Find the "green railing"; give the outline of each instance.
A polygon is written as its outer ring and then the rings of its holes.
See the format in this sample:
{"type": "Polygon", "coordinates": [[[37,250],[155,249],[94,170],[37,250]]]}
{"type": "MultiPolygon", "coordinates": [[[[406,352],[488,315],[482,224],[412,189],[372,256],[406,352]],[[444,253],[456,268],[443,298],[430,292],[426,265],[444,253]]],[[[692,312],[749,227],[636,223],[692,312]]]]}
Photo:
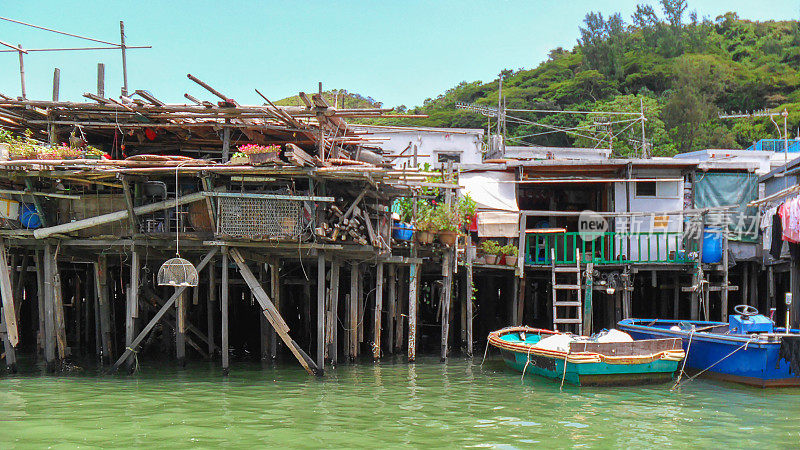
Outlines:
{"type": "Polygon", "coordinates": [[[555,265],[575,264],[575,248],[579,249],[584,263],[589,262],[596,264],[630,264],[653,263],[658,264],[671,263],[678,264],[689,263],[688,250],[684,246],[682,231],[663,231],[659,232],[639,232],[623,233],[609,232],[601,233],[593,240],[583,240],[581,234],[576,232],[550,233],[546,234],[528,233],[526,237],[526,265],[551,265],[551,249],[555,249],[555,265]]]}

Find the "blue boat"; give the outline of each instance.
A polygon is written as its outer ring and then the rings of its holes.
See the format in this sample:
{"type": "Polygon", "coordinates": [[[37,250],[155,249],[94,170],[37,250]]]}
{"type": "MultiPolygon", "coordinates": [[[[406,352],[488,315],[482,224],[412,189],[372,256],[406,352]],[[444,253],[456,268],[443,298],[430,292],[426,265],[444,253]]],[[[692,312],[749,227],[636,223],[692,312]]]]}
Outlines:
{"type": "Polygon", "coordinates": [[[580,386],[611,385],[627,385],[664,382],[671,380],[684,356],[679,339],[662,339],[628,342],[570,342],[568,351],[552,350],[535,346],[541,339],[562,333],[553,331],[527,327],[509,327],[489,333],[489,344],[499,349],[507,366],[524,374],[542,376],[580,386]]]}
{"type": "Polygon", "coordinates": [[[791,367],[791,359],[797,360],[800,347],[800,331],[792,328],[788,334],[785,328],[776,328],[770,319],[760,314],[752,306],[738,305],[735,309],[738,314],[730,315],[728,323],[720,322],[641,319],[626,319],[619,322],[618,328],[628,333],[635,339],[681,338],[686,355],[685,372],[759,387],[800,386],[800,370],[797,370],[799,361],[794,362],[795,371],[791,367]]]}

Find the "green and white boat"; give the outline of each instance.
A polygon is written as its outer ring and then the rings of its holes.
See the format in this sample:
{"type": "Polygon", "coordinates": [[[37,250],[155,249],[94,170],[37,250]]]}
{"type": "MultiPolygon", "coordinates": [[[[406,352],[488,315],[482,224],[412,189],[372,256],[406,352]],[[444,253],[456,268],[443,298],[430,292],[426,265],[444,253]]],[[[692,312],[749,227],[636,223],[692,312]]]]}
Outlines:
{"type": "Polygon", "coordinates": [[[671,380],[685,354],[680,339],[653,339],[628,342],[597,342],[585,337],[574,336],[555,331],[526,327],[511,327],[491,332],[488,338],[490,344],[500,350],[505,362],[509,367],[526,375],[537,375],[580,386],[603,385],[628,385],[665,382],[671,380]],[[562,342],[567,342],[567,349],[555,349],[537,344],[544,339],[554,336],[563,336],[562,342]]]}

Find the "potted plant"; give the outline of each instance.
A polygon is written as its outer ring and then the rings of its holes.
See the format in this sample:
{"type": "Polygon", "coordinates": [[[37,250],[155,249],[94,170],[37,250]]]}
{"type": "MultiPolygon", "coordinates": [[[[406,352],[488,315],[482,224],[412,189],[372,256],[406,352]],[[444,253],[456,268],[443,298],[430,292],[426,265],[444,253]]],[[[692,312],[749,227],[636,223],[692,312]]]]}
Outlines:
{"type": "Polygon", "coordinates": [[[505,264],[511,266],[516,265],[517,261],[518,253],[518,249],[516,245],[508,244],[500,248],[500,252],[504,255],[505,264]]]}
{"type": "Polygon", "coordinates": [[[10,159],[11,151],[12,144],[14,140],[13,135],[7,130],[0,128],[0,159],[5,160],[10,159]]]}
{"type": "Polygon", "coordinates": [[[271,162],[277,162],[278,158],[279,158],[280,146],[276,145],[271,145],[248,144],[239,146],[237,154],[240,153],[246,156],[251,164],[261,164],[271,162]]]}
{"type": "Polygon", "coordinates": [[[96,147],[89,145],[87,145],[86,150],[84,154],[84,158],[89,159],[94,159],[98,160],[103,158],[104,152],[96,147]]]}
{"type": "Polygon", "coordinates": [[[477,203],[471,197],[469,194],[465,194],[459,199],[457,207],[462,217],[463,222],[465,226],[465,231],[470,231],[470,229],[475,220],[476,216],[477,203]]]}
{"type": "Polygon", "coordinates": [[[441,204],[437,205],[433,213],[433,223],[436,227],[439,240],[442,244],[450,246],[455,244],[457,239],[458,233],[462,223],[462,217],[457,208],[453,208],[446,205],[441,204]]]}
{"type": "Polygon", "coordinates": [[[499,244],[495,241],[491,240],[486,240],[481,243],[480,246],[481,251],[484,253],[484,257],[486,264],[493,265],[498,264],[498,256],[500,252],[500,248],[499,244]]]}
{"type": "Polygon", "coordinates": [[[437,230],[432,217],[433,209],[431,205],[426,201],[418,202],[417,217],[415,221],[415,228],[417,231],[417,241],[421,244],[427,245],[433,243],[437,230]]]}
{"type": "Polygon", "coordinates": [[[61,159],[76,159],[80,157],[82,153],[78,148],[73,148],[63,142],[56,150],[56,155],[61,159]]]}

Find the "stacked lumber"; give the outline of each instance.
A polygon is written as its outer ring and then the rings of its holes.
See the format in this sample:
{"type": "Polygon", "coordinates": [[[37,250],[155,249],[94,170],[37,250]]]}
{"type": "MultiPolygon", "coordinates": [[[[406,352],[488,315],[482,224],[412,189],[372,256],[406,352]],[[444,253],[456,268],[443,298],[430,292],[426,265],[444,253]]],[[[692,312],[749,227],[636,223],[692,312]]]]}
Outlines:
{"type": "Polygon", "coordinates": [[[387,247],[387,243],[383,240],[377,230],[377,223],[364,206],[359,204],[363,197],[362,193],[349,207],[342,201],[333,202],[326,210],[322,221],[316,230],[316,234],[319,239],[329,242],[352,242],[361,245],[371,245],[375,247],[387,247]]]}

